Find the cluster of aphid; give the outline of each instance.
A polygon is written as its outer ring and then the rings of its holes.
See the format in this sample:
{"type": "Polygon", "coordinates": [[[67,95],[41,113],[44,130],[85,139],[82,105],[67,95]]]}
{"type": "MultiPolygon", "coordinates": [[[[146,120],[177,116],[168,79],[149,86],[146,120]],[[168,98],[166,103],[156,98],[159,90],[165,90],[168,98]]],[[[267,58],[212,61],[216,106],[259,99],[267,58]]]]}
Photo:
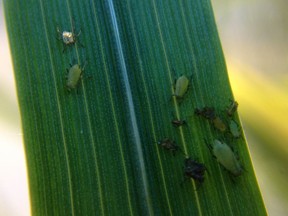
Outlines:
{"type": "MultiPolygon", "coordinates": [[[[228,127],[227,124],[227,120],[222,120],[225,119],[219,116],[221,115],[217,115],[215,109],[211,107],[205,107],[201,109],[195,109],[195,114],[202,117],[210,122],[213,127],[217,130],[222,133],[222,135],[227,137],[232,135],[232,140],[237,139],[241,137],[241,133],[239,128],[236,122],[232,119],[234,114],[237,111],[238,105],[237,101],[230,100],[230,104],[225,111],[226,119],[228,119],[228,127]]],[[[224,142],[218,141],[220,140],[215,139],[211,145],[205,140],[206,144],[213,155],[222,166],[231,174],[236,177],[242,174],[243,169],[238,160],[231,147],[224,142]]]]}
{"type": "MultiPolygon", "coordinates": [[[[230,100],[230,105],[226,108],[225,112],[226,120],[219,115],[218,115],[213,107],[205,107],[201,109],[195,109],[195,114],[209,121],[212,126],[221,133],[224,137],[228,138],[232,137],[232,141],[241,137],[241,131],[238,125],[233,118],[234,113],[237,111],[238,105],[237,101],[230,100]]],[[[224,142],[215,139],[211,145],[205,140],[206,143],[209,149],[212,154],[223,167],[232,175],[236,177],[242,174],[243,169],[231,147],[224,142]]],[[[176,144],[176,142],[169,138],[165,138],[165,139],[158,141],[158,145],[167,150],[172,152],[173,156],[178,150],[186,157],[184,160],[184,172],[185,180],[192,178],[195,182],[200,184],[204,182],[204,176],[207,169],[205,165],[192,158],[187,156],[176,144]]],[[[177,101],[182,101],[183,97],[188,89],[189,83],[189,79],[185,75],[181,75],[176,81],[174,89],[174,94],[171,96],[175,96],[177,101]]],[[[184,120],[174,119],[171,122],[174,127],[179,127],[188,123],[184,120]]]]}
{"type": "MultiPolygon", "coordinates": [[[[195,181],[199,183],[203,183],[204,179],[204,176],[206,169],[205,165],[189,157],[188,157],[184,159],[184,174],[185,178],[183,182],[190,178],[194,179],[195,181]]],[[[177,151],[180,151],[183,155],[187,156],[185,154],[178,145],[177,146],[175,141],[168,138],[165,138],[165,139],[158,141],[157,144],[163,148],[167,150],[172,152],[173,155],[175,155],[177,151]]]]}
{"type": "MultiPolygon", "coordinates": [[[[240,176],[243,170],[231,148],[225,143],[215,139],[212,145],[205,141],[210,150],[220,164],[233,175],[236,176],[240,176]]],[[[187,179],[191,178],[200,183],[204,183],[204,176],[206,169],[205,165],[189,157],[184,159],[184,175],[187,179]]],[[[205,107],[201,109],[195,109],[195,114],[206,119],[218,130],[223,133],[227,133],[227,127],[225,122],[216,113],[215,109],[211,107],[205,107]]],[[[83,74],[87,61],[82,66],[79,64],[70,65],[70,67],[67,71],[67,80],[66,87],[68,91],[76,88],[83,74]]],[[[242,135],[236,122],[232,119],[233,115],[237,110],[238,104],[236,101],[231,101],[230,105],[226,108],[226,113],[230,121],[229,124],[229,134],[231,134],[233,138],[238,138],[242,135]]],[[[72,31],[62,31],[57,27],[58,39],[62,41],[64,45],[63,52],[70,46],[75,44],[78,40],[77,39],[81,33],[81,29],[76,35],[74,25],[73,23],[72,31]]],[[[178,102],[182,101],[185,94],[187,92],[190,80],[184,75],[181,75],[175,82],[173,98],[174,96],[178,102]]],[[[175,141],[168,138],[158,141],[158,144],[165,149],[171,151],[174,155],[179,150],[186,156],[184,152],[176,145],[175,141]]],[[[171,122],[174,127],[179,127],[188,123],[184,120],[173,119],[171,122]]],[[[79,41],[78,43],[83,47],[83,46],[79,41]]]]}
{"type": "MultiPolygon", "coordinates": [[[[204,175],[206,170],[207,170],[204,164],[199,162],[198,161],[187,156],[183,151],[176,143],[173,139],[165,138],[157,142],[157,144],[166,150],[171,151],[174,156],[179,150],[185,157],[184,161],[184,165],[183,172],[185,178],[183,182],[182,183],[191,178],[195,180],[196,182],[200,184],[204,182],[204,175]]],[[[182,102],[183,99],[188,89],[190,80],[187,76],[183,75],[181,75],[176,81],[174,87],[174,94],[171,96],[175,97],[178,103],[182,102]]],[[[173,119],[171,122],[174,127],[177,128],[184,125],[187,125],[187,121],[179,119],[173,119]]]]}
{"type": "Polygon", "coordinates": [[[229,105],[226,109],[225,111],[226,115],[228,118],[229,122],[227,123],[218,115],[216,113],[215,109],[212,107],[205,107],[201,109],[195,109],[195,114],[199,116],[201,116],[205,119],[209,120],[214,127],[216,129],[225,134],[231,134],[233,138],[237,139],[241,137],[241,133],[239,127],[236,122],[232,119],[233,115],[237,110],[238,106],[238,104],[236,101],[230,100],[230,104],[229,105]],[[228,123],[228,128],[227,126],[228,123]]]}
{"type": "MultiPolygon", "coordinates": [[[[67,70],[67,74],[66,79],[67,77],[66,88],[69,92],[70,91],[77,88],[78,85],[84,71],[87,62],[86,60],[84,64],[81,68],[81,64],[73,64],[75,65],[70,64],[70,68],[69,69],[65,69],[67,70]]],[[[76,35],[75,30],[74,23],[73,21],[72,30],[73,31],[61,31],[59,27],[57,27],[57,32],[58,34],[57,39],[63,42],[64,47],[62,52],[64,53],[68,46],[69,47],[76,44],[76,41],[80,46],[84,47],[79,41],[77,38],[78,38],[81,33],[81,29],[76,35]]]]}

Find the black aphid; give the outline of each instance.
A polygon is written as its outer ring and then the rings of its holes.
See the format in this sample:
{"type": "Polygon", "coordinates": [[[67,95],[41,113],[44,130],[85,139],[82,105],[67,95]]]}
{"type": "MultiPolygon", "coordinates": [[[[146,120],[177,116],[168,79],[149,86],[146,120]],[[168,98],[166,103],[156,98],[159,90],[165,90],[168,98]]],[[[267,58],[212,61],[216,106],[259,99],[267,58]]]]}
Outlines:
{"type": "Polygon", "coordinates": [[[204,164],[198,162],[198,161],[191,158],[186,158],[184,161],[184,174],[186,178],[186,179],[191,178],[195,181],[199,183],[203,183],[204,181],[204,175],[206,170],[207,170],[204,164]]]}
{"type": "Polygon", "coordinates": [[[176,145],[175,141],[172,140],[168,138],[165,138],[165,139],[158,141],[157,144],[161,146],[163,148],[167,150],[172,152],[173,154],[174,156],[176,152],[180,150],[179,146],[176,145]]]}

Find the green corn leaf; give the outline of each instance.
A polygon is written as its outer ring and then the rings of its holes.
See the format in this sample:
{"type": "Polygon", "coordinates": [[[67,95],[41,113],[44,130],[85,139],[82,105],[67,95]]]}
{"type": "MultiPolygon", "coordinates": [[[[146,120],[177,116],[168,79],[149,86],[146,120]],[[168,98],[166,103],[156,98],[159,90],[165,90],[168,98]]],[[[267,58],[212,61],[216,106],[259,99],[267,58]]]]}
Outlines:
{"type": "MultiPolygon", "coordinates": [[[[233,97],[210,1],[193,0],[189,1],[127,0],[120,1],[74,0],[59,1],[29,0],[24,1],[6,0],[4,6],[17,86],[18,97],[21,113],[28,170],[32,215],[204,215],[267,215],[253,169],[244,135],[239,139],[233,139],[228,133],[224,134],[214,129],[210,122],[194,114],[195,108],[214,107],[219,115],[227,122],[223,111],[233,97]],[[242,175],[236,178],[230,176],[213,158],[204,141],[212,143],[214,139],[225,140],[235,151],[245,169],[242,175]],[[183,182],[184,178],[183,171],[184,159],[189,156],[206,165],[207,169],[203,185],[191,180],[183,182]],[[68,92],[66,88],[66,69],[70,68],[69,63],[82,65],[87,61],[86,67],[77,90],[68,92]],[[191,77],[190,85],[181,102],[172,97],[174,79],[182,74],[191,77]],[[75,27],[75,34],[81,32],[74,45],[65,48],[63,41],[57,39],[57,28],[69,31],[75,27]],[[178,152],[174,155],[157,145],[157,141],[167,137],[174,140],[184,153],[178,152]],[[176,128],[170,123],[173,118],[186,119],[187,125],[176,128]]],[[[241,126],[236,113],[233,118],[241,126]]]]}

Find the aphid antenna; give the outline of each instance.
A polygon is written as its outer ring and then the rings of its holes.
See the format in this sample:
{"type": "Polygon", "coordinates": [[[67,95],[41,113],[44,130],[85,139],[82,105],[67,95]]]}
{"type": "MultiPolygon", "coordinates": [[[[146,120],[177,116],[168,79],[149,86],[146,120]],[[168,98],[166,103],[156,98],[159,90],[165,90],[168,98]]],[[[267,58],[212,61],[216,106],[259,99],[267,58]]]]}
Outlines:
{"type": "Polygon", "coordinates": [[[189,157],[189,155],[188,155],[182,150],[183,149],[179,147],[179,151],[186,157],[189,157]]]}
{"type": "Polygon", "coordinates": [[[79,33],[78,31],[77,35],[74,36],[79,37],[80,33],[81,35],[82,29],[80,27],[79,33]]]}
{"type": "Polygon", "coordinates": [[[67,47],[67,46],[64,45],[64,47],[62,51],[62,53],[64,53],[67,47]]]}
{"type": "Polygon", "coordinates": [[[185,182],[189,180],[194,181],[195,185],[195,187],[194,191],[197,191],[197,193],[199,188],[200,188],[202,184],[201,183],[197,184],[197,182],[190,178],[184,177],[184,179],[180,184],[181,187],[183,187],[184,183],[187,183],[185,182]]]}
{"type": "Polygon", "coordinates": [[[212,153],[213,146],[212,148],[211,144],[206,140],[208,139],[204,139],[204,141],[210,152],[212,153]]]}
{"type": "Polygon", "coordinates": [[[216,139],[218,140],[222,143],[226,143],[226,139],[224,138],[226,138],[224,134],[222,135],[218,138],[216,139]]]}
{"type": "Polygon", "coordinates": [[[71,20],[72,24],[72,31],[74,35],[75,32],[75,23],[74,16],[72,16],[72,22],[71,20]]]}
{"type": "Polygon", "coordinates": [[[233,174],[226,170],[227,171],[229,175],[228,174],[230,181],[231,179],[232,184],[236,184],[235,177],[233,174]]]}
{"type": "Polygon", "coordinates": [[[62,41],[61,37],[61,33],[62,35],[60,27],[57,25],[56,29],[57,31],[57,35],[56,39],[60,41],[61,39],[62,41]]]}
{"type": "Polygon", "coordinates": [[[70,67],[71,67],[75,64],[79,62],[74,58],[76,57],[73,57],[72,62],[69,63],[70,67]]]}
{"type": "Polygon", "coordinates": [[[88,63],[88,59],[86,59],[82,68],[82,71],[84,71],[86,66],[88,63]]]}
{"type": "MultiPolygon", "coordinates": [[[[78,39],[77,42],[80,46],[84,48],[85,47],[78,39]]],[[[79,33],[77,36],[78,38],[79,33]]]]}
{"type": "Polygon", "coordinates": [[[239,105],[237,101],[234,100],[236,99],[233,99],[229,98],[230,104],[231,105],[233,103],[237,103],[235,104],[239,105]]]}
{"type": "Polygon", "coordinates": [[[54,26],[56,26],[56,29],[58,34],[62,34],[62,32],[60,26],[56,20],[54,19],[53,18],[54,26]]]}
{"type": "Polygon", "coordinates": [[[176,71],[174,67],[173,66],[171,67],[175,77],[176,74],[176,71]]]}
{"type": "Polygon", "coordinates": [[[58,33],[60,33],[61,35],[61,30],[59,26],[57,25],[56,29],[58,33]]]}

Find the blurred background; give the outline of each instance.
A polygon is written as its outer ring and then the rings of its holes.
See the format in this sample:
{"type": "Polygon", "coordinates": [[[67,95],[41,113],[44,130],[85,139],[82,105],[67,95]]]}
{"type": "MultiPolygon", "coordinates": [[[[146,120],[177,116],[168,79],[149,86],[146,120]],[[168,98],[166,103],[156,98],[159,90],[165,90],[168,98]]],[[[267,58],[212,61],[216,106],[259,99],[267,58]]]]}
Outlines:
{"type": "MultiPolygon", "coordinates": [[[[219,33],[225,56],[230,80],[235,98],[239,103],[239,112],[245,132],[258,181],[269,215],[274,216],[288,215],[288,97],[288,15],[288,4],[287,0],[211,0],[219,33]]],[[[0,0],[0,61],[1,65],[0,76],[0,188],[0,215],[11,216],[26,216],[30,215],[24,151],[22,141],[21,127],[11,60],[3,12],[2,0],[0,0]]]]}

